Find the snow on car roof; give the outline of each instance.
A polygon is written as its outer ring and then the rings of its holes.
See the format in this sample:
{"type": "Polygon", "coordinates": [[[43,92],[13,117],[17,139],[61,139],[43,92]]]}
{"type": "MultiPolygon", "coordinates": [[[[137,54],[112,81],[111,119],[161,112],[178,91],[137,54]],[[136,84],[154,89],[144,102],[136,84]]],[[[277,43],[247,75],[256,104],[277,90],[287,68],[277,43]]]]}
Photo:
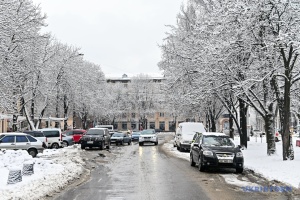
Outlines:
{"type": "Polygon", "coordinates": [[[8,132],[4,133],[0,133],[2,135],[29,135],[27,133],[15,132],[8,132]]]}
{"type": "Polygon", "coordinates": [[[226,134],[225,133],[213,132],[205,132],[201,134],[205,135],[209,135],[222,136],[226,136],[226,134]]]}

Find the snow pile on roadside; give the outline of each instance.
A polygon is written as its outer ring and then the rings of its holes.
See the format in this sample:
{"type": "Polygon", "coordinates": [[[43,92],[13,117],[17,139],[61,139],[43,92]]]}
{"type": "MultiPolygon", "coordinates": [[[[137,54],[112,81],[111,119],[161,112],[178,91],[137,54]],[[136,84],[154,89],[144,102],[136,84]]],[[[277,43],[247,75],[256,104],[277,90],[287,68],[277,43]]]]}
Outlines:
{"type": "Polygon", "coordinates": [[[21,151],[7,150],[0,153],[0,199],[17,199],[24,200],[41,199],[46,196],[51,196],[51,193],[58,192],[74,179],[78,178],[83,171],[82,163],[83,163],[80,153],[80,149],[76,146],[60,149],[48,149],[44,150],[43,154],[39,154],[35,159],[29,156],[27,151],[21,151]],[[8,179],[9,169],[23,169],[23,163],[31,160],[34,164],[34,174],[27,176],[22,176],[22,181],[14,184],[7,184],[8,179]]]}

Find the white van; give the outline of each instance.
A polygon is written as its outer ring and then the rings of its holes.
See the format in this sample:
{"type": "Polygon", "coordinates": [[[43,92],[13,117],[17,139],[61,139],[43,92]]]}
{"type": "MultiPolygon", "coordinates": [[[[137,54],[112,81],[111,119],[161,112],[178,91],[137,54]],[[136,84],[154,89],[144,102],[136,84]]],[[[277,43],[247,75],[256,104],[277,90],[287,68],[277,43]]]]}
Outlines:
{"type": "Polygon", "coordinates": [[[39,131],[43,132],[43,133],[47,139],[47,143],[46,144],[48,148],[54,148],[56,149],[61,148],[63,147],[63,143],[61,129],[57,128],[43,128],[41,129],[37,129],[37,131],[39,131]]]}
{"type": "Polygon", "coordinates": [[[205,128],[203,124],[204,123],[194,122],[181,122],[183,123],[179,123],[178,127],[176,130],[176,132],[174,142],[174,146],[176,146],[179,151],[183,151],[184,150],[189,151],[193,138],[196,132],[201,133],[202,133],[206,132],[205,128]]]}

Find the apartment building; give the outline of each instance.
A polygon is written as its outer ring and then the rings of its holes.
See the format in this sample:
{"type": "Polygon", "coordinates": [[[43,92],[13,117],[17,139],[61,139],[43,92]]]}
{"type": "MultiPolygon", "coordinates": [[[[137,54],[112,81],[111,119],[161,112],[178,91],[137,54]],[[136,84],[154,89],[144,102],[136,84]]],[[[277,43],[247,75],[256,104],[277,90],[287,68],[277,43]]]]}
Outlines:
{"type": "Polygon", "coordinates": [[[130,77],[125,74],[121,77],[110,77],[106,78],[106,82],[111,85],[115,85],[119,84],[119,87],[123,87],[127,94],[130,99],[130,103],[133,104],[130,110],[125,111],[117,117],[114,124],[114,128],[118,130],[129,130],[127,129],[136,130],[146,129],[150,128],[155,129],[162,131],[174,131],[179,122],[184,120],[179,119],[169,110],[165,110],[163,106],[165,102],[164,98],[163,85],[164,77],[152,77],[148,76],[130,77]]]}

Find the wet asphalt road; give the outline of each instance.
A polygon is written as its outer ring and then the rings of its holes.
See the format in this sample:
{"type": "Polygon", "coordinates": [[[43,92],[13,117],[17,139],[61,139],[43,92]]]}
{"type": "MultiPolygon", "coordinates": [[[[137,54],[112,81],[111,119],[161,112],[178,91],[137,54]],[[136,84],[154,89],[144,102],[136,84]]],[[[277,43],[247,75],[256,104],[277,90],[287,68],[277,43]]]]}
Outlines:
{"type": "MultiPolygon", "coordinates": [[[[288,194],[280,193],[257,193],[243,192],[241,188],[233,185],[228,185],[220,175],[221,174],[231,175],[235,172],[230,170],[206,172],[202,173],[198,171],[197,167],[191,167],[188,161],[173,156],[163,147],[163,143],[172,139],[172,135],[164,134],[159,135],[159,145],[157,146],[151,144],[140,147],[136,141],[130,145],[118,146],[111,146],[110,151],[96,149],[90,150],[85,150],[81,153],[86,159],[87,165],[86,167],[91,169],[90,175],[85,182],[80,185],[72,187],[58,194],[54,199],[59,200],[117,200],[121,199],[136,200],[180,200],[184,199],[188,200],[201,199],[201,200],[212,199],[295,199],[288,194]]],[[[238,176],[241,180],[246,176],[253,182],[258,182],[263,185],[263,178],[253,176],[253,174],[246,172],[238,176]]]]}

